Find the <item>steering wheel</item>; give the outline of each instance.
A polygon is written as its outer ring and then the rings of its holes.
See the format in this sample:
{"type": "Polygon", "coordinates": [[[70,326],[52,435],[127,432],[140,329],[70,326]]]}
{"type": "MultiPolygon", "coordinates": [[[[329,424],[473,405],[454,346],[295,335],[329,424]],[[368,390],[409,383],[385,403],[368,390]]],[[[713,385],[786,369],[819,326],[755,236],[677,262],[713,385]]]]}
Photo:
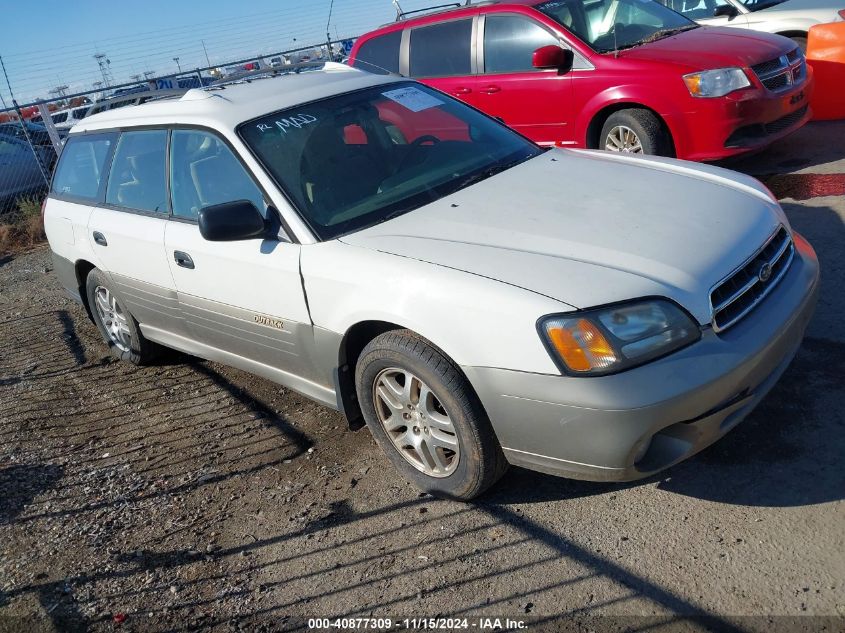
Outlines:
{"type": "Polygon", "coordinates": [[[420,147],[421,147],[426,143],[431,143],[434,145],[439,144],[442,140],[432,135],[422,135],[411,142],[408,146],[405,156],[400,160],[394,173],[397,173],[401,171],[409,161],[410,157],[414,155],[420,147]]]}

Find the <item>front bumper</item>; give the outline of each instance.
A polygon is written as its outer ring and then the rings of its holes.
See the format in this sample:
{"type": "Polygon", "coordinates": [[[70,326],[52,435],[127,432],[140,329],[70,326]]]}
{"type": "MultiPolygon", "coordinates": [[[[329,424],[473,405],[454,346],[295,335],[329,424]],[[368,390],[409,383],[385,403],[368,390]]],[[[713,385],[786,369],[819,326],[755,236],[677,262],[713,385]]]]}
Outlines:
{"type": "Polygon", "coordinates": [[[698,343],[658,361],[617,375],[589,378],[530,374],[494,368],[463,367],[465,372],[478,393],[510,463],[552,474],[593,481],[628,481],[643,478],[686,459],[718,440],[748,415],[779,379],[797,352],[818,298],[819,263],[811,246],[796,233],[796,257],[782,282],[754,311],[730,329],[717,335],[709,326],[698,343]]]}
{"type": "Polygon", "coordinates": [[[752,89],[738,91],[722,98],[710,99],[694,99],[696,111],[664,116],[675,140],[678,158],[697,161],[710,161],[723,159],[762,149],[774,142],[798,130],[812,118],[812,112],[809,106],[814,88],[814,78],[808,65],[807,78],[787,91],[775,93],[766,89],[761,85],[752,89]]]}

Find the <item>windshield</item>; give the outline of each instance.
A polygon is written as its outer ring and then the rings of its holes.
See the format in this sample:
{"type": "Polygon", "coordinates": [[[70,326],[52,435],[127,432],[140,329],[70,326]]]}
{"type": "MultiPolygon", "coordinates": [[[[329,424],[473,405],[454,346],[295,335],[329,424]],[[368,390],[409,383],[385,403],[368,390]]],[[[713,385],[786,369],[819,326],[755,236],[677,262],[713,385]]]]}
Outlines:
{"type": "Polygon", "coordinates": [[[541,153],[541,149],[496,121],[440,93],[416,83],[392,83],[282,111],[240,125],[239,134],[297,207],[316,234],[324,241],[378,223],[434,201],[541,153]]]}
{"type": "Polygon", "coordinates": [[[629,48],[669,36],[699,26],[683,16],[653,0],[555,0],[538,5],[536,8],[572,32],[596,51],[602,53],[629,48]]]}

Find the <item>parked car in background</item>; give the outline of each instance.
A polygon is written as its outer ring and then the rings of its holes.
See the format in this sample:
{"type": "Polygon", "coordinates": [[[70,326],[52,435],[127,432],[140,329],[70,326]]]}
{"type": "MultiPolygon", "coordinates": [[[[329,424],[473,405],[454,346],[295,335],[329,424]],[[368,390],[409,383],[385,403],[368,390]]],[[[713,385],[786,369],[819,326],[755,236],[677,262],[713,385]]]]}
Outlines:
{"type": "Polygon", "coordinates": [[[170,98],[178,98],[185,94],[186,89],[174,89],[172,90],[156,90],[152,91],[148,90],[126,94],[98,101],[92,106],[88,112],[88,116],[100,113],[108,110],[112,110],[130,106],[137,105],[151,101],[170,98]]]}
{"type": "MultiPolygon", "coordinates": [[[[91,105],[83,105],[76,107],[63,109],[52,112],[50,117],[57,131],[62,138],[66,137],[70,129],[77,123],[86,117],[91,105]]],[[[41,116],[37,116],[30,120],[34,123],[39,124],[43,121],[41,116]]]]}
{"type": "Polygon", "coordinates": [[[740,423],[776,383],[797,351],[817,298],[819,269],[814,250],[791,226],[774,197],[755,179],[711,166],[604,152],[546,151],[489,116],[418,82],[328,64],[322,71],[283,74],[188,92],[183,98],[103,113],[84,120],[71,134],[60,159],[45,208],[45,223],[58,277],[69,293],[84,303],[115,357],[140,364],[154,360],[157,343],[262,375],[366,424],[398,470],[426,491],[462,499],[474,498],[503,474],[508,462],[555,474],[590,480],[629,480],[649,476],[705,448],[740,423]]]}
{"type": "Polygon", "coordinates": [[[814,25],[845,20],[845,0],[659,0],[666,6],[703,25],[745,28],[782,35],[791,38],[805,52],[809,28],[814,25]]]}
{"type": "Polygon", "coordinates": [[[350,62],[353,66],[374,72],[390,72],[416,78],[498,118],[540,144],[671,156],[702,161],[720,159],[760,149],[803,126],[811,116],[809,101],[814,82],[800,50],[791,40],[775,35],[722,28],[703,28],[654,0],[517,0],[479,4],[397,21],[357,39],[350,62]]]}
{"type": "Polygon", "coordinates": [[[28,121],[11,121],[13,122],[0,123],[0,135],[13,137],[21,140],[26,141],[28,133],[29,138],[34,144],[48,146],[52,144],[48,132],[44,126],[28,121]],[[26,132],[24,130],[25,126],[26,132]]]}
{"type": "MultiPolygon", "coordinates": [[[[46,191],[45,175],[37,161],[32,147],[26,142],[10,136],[0,134],[0,214],[15,209],[18,201],[22,198],[36,196],[46,191]]],[[[44,165],[48,165],[51,157],[56,155],[51,148],[38,146],[34,149],[39,153],[44,165]]]]}

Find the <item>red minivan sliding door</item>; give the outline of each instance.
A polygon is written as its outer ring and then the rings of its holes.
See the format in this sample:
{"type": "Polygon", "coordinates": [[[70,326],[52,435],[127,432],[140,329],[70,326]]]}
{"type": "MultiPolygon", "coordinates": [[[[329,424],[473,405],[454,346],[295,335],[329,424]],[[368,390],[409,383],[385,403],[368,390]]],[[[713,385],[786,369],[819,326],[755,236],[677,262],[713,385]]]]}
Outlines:
{"type": "Polygon", "coordinates": [[[479,21],[480,73],[471,87],[476,97],[473,104],[483,111],[502,120],[508,125],[534,141],[546,145],[559,143],[570,144],[574,141],[572,126],[572,83],[570,74],[564,70],[554,69],[539,70],[533,67],[533,52],[541,47],[562,44],[557,36],[528,16],[508,13],[488,12],[479,21]]]}
{"type": "Polygon", "coordinates": [[[475,53],[473,45],[475,34],[475,15],[412,28],[409,33],[408,72],[410,76],[478,108],[478,96],[473,89],[476,82],[475,69],[475,53]]]}

